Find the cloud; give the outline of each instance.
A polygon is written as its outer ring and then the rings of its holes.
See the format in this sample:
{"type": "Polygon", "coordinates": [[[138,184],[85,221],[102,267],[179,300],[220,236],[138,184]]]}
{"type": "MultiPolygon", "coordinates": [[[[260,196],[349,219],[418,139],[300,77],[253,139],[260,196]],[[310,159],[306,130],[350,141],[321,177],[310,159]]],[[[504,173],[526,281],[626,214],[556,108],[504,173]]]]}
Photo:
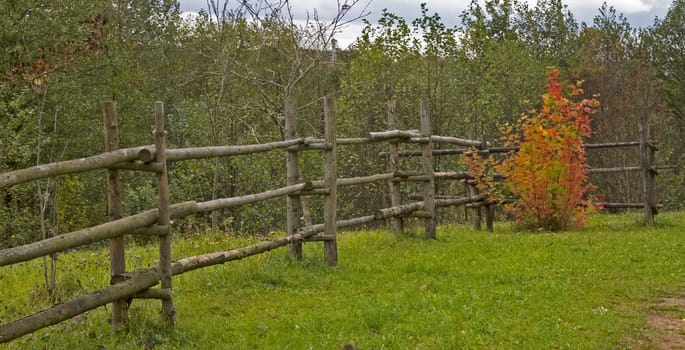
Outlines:
{"type": "Polygon", "coordinates": [[[181,0],[179,1],[180,5],[180,8],[181,12],[199,12],[202,8],[206,9],[207,7],[207,1],[205,0],[181,0]]]}
{"type": "MultiPolygon", "coordinates": [[[[652,11],[654,7],[653,1],[647,0],[606,0],[608,6],[612,6],[619,12],[626,14],[652,11]]],[[[570,9],[576,8],[591,9],[596,10],[602,6],[602,1],[592,0],[567,0],[566,3],[568,4],[570,9]]]]}
{"type": "MultiPolygon", "coordinates": [[[[368,2],[369,6],[365,10],[370,13],[367,19],[372,23],[376,23],[384,8],[410,22],[421,15],[420,10],[420,4],[426,2],[431,14],[438,13],[442,19],[443,23],[449,27],[459,26],[460,22],[459,16],[470,1],[464,0],[360,0],[347,17],[351,18],[357,16],[368,2]]],[[[669,2],[662,0],[606,0],[608,5],[614,7],[618,13],[623,13],[627,18],[633,27],[646,27],[652,24],[655,16],[663,17],[668,10],[669,2]]],[[[315,10],[320,20],[326,21],[334,17],[338,10],[338,3],[343,4],[346,0],[289,0],[296,20],[302,21],[313,15],[315,10]]],[[[564,2],[577,20],[592,25],[594,19],[604,0],[565,0],[564,2]]],[[[363,26],[360,20],[346,25],[336,36],[339,42],[340,47],[345,48],[360,34],[363,26]]],[[[207,7],[207,0],[180,0],[181,11],[190,11],[195,12],[207,7]]],[[[528,2],[530,6],[534,6],[537,0],[521,0],[528,2]]],[[[237,5],[237,0],[228,0],[229,5],[237,5]]],[[[218,0],[221,5],[225,0],[218,0]]],[[[480,0],[482,4],[485,0],[480,0]]]]}

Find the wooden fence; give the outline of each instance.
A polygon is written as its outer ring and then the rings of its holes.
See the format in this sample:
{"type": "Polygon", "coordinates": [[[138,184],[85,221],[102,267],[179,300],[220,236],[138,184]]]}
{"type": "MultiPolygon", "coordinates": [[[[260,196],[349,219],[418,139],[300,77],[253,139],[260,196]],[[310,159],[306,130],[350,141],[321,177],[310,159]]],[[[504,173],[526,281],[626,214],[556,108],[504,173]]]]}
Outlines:
{"type": "MultiPolygon", "coordinates": [[[[583,144],[584,148],[589,151],[603,149],[638,148],[639,164],[629,167],[593,168],[588,169],[588,174],[612,174],[634,172],[639,172],[642,179],[642,191],[643,203],[613,202],[606,202],[600,203],[604,208],[643,209],[644,213],[643,221],[646,226],[654,226],[654,217],[663,205],[657,204],[655,178],[659,171],[675,169],[675,166],[654,166],[654,155],[658,148],[650,138],[650,131],[648,122],[642,118],[638,124],[640,141],[593,144],[583,144]]],[[[467,188],[468,197],[444,195],[436,197],[441,204],[452,203],[456,205],[466,204],[471,210],[471,221],[474,229],[480,230],[484,215],[487,231],[493,231],[493,204],[503,204],[514,201],[514,199],[505,199],[499,203],[491,203],[477,190],[475,181],[465,172],[434,172],[432,179],[452,179],[461,180],[467,188]]],[[[469,148],[453,149],[441,149],[432,151],[432,155],[437,157],[446,156],[456,156],[471,152],[475,148],[479,157],[516,151],[518,147],[489,147],[486,141],[458,139],[439,136],[432,136],[431,141],[457,144],[469,148]]],[[[396,175],[406,174],[396,168],[400,158],[417,157],[427,158],[422,151],[398,151],[397,140],[390,140],[390,152],[380,152],[379,157],[389,158],[390,168],[396,175]]],[[[398,206],[400,202],[400,190],[391,183],[390,190],[390,195],[392,206],[398,206]]],[[[394,109],[394,102],[390,102],[388,110],[388,124],[391,128],[395,123],[394,109]]],[[[392,219],[393,232],[401,231],[403,225],[401,217],[396,217],[392,219]]],[[[407,197],[413,200],[423,200],[427,196],[414,194],[407,197]]],[[[503,179],[502,174],[494,174],[495,179],[503,179]]],[[[418,179],[410,176],[406,179],[418,179]]]]}
{"type": "MultiPolygon", "coordinates": [[[[436,239],[437,207],[467,205],[471,207],[474,227],[480,228],[481,208],[485,208],[486,227],[492,229],[493,216],[490,203],[472,187],[467,196],[435,195],[435,180],[458,180],[473,186],[465,172],[434,172],[433,156],[460,155],[475,146],[481,155],[509,151],[504,148],[487,147],[485,142],[452,137],[432,135],[429,102],[420,101],[420,130],[395,130],[395,101],[388,102],[388,131],[374,132],[362,138],[336,139],[334,99],[324,97],[324,139],[298,137],[296,133],[296,111],[294,99],[287,99],[285,109],[285,140],[263,144],[167,149],[163,103],[157,102],[154,107],[155,123],[155,144],[119,150],[115,102],[103,103],[105,153],[89,157],[42,165],[0,174],[0,189],[40,179],[107,168],[108,223],[0,251],[0,266],[10,265],[104,240],[110,240],[111,281],[109,286],[0,326],[0,344],[112,302],[112,323],[115,329],[126,323],[127,298],[151,298],[161,300],[163,319],[168,324],[175,323],[172,276],[205,267],[240,259],[287,245],[291,257],[302,259],[302,242],[323,241],[324,259],[328,265],[337,265],[337,229],[388,219],[394,233],[402,232],[406,217],[423,219],[426,238],[436,239]],[[171,260],[172,220],[203,212],[235,207],[283,196],[287,197],[287,220],[285,237],[231,250],[171,260]],[[275,150],[285,151],[286,165],[286,187],[237,197],[216,199],[204,202],[190,201],[170,204],[167,168],[167,162],[253,154],[275,150]],[[336,206],[337,191],[340,187],[380,182],[388,182],[391,206],[362,217],[338,220],[336,206]],[[388,173],[349,178],[337,178],[337,146],[370,144],[387,141],[390,150],[380,155],[389,159],[388,173]],[[122,218],[120,170],[152,172],[157,178],[159,199],[158,208],[122,218]],[[124,235],[150,235],[159,237],[159,266],[126,272],[124,235]],[[301,181],[298,157],[300,151],[324,151],[326,165],[323,180],[301,181]],[[324,196],[323,223],[302,227],[300,220],[303,214],[302,196],[324,196]],[[420,182],[422,191],[419,200],[403,204],[399,182],[420,182]],[[420,170],[403,170],[398,167],[400,157],[422,157],[420,170]],[[400,144],[419,145],[420,151],[400,151],[400,144]],[[462,148],[432,150],[435,143],[457,146],[462,148]]],[[[648,124],[640,123],[641,137],[639,142],[594,145],[586,144],[586,149],[614,147],[640,147],[641,165],[633,168],[591,169],[596,173],[640,171],[643,177],[645,203],[605,203],[605,207],[645,207],[645,224],[652,225],[657,206],[654,193],[654,176],[657,170],[652,164],[655,147],[649,141],[648,124]]]]}

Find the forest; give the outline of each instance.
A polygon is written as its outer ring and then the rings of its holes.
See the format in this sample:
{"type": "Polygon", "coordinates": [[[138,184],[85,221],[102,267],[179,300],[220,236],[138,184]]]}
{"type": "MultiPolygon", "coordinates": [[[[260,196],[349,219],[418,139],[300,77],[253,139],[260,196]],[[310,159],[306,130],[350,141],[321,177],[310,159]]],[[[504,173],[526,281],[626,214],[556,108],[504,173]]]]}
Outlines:
{"type": "MultiPolygon", "coordinates": [[[[168,147],[250,144],[283,140],[285,98],[297,99],[298,135],[320,137],[323,132],[322,98],[330,94],[337,98],[338,137],[353,137],[387,129],[386,102],[396,99],[399,129],[417,129],[419,99],[430,99],[434,134],[482,139],[498,145],[502,126],[516,124],[522,113],[536,107],[544,88],[546,67],[557,67],[566,83],[581,82],[587,98],[597,96],[601,104],[593,119],[592,143],[637,141],[639,120],[646,117],[652,125],[652,139],[658,143],[657,164],[677,166],[675,171],[662,171],[658,176],[659,200],[666,210],[680,210],[685,200],[684,150],[685,130],[685,0],[674,0],[666,16],[646,28],[633,28],[626,17],[606,4],[599,8],[592,23],[579,23],[561,0],[538,0],[535,6],[516,0],[471,1],[456,28],[449,27],[425,4],[416,9],[417,18],[402,18],[386,9],[374,24],[353,10],[364,5],[358,0],[341,5],[335,18],[318,18],[315,13],[304,23],[295,22],[287,0],[253,1],[207,1],[208,9],[192,17],[182,15],[175,0],[48,1],[0,1],[0,168],[0,173],[41,164],[103,153],[102,101],[117,102],[121,147],[152,144],[153,102],[162,100],[167,108],[168,147]],[[363,21],[365,28],[354,45],[343,49],[336,47],[335,32],[351,20],[363,21]]],[[[105,173],[91,173],[53,178],[0,190],[0,249],[36,240],[41,234],[53,236],[106,222],[105,173]]],[[[169,167],[172,202],[232,197],[285,186],[285,165],[282,153],[173,163],[169,167]]],[[[223,231],[251,235],[284,229],[286,201],[262,203],[184,220],[174,227],[179,232],[223,231]]],[[[150,176],[123,173],[124,210],[128,215],[156,206],[156,184],[150,176]]],[[[377,155],[386,149],[349,149],[339,152],[341,177],[383,172],[388,164],[377,155]]],[[[632,173],[592,179],[607,200],[641,202],[640,178],[632,173]]],[[[368,187],[364,198],[356,191],[340,193],[339,209],[343,218],[378,208],[387,200],[385,186],[368,187]]],[[[636,154],[629,151],[588,154],[588,162],[597,167],[635,166],[636,154]]],[[[323,174],[321,154],[308,154],[300,159],[305,178],[318,178],[323,174]]],[[[458,167],[457,161],[439,160],[435,165],[436,171],[458,167]]]]}

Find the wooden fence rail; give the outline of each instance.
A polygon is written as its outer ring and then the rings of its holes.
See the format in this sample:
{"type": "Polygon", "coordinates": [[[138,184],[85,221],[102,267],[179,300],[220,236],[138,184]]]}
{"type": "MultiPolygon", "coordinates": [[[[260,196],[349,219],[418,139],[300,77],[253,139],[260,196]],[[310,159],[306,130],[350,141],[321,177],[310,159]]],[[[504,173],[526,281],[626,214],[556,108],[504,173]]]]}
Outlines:
{"type": "MultiPolygon", "coordinates": [[[[134,230],[147,227],[156,223],[158,219],[158,209],[153,209],[117,220],[92,227],[49,238],[39,241],[16,247],[0,250],[0,266],[3,266],[29,260],[54,253],[105,240],[120,236],[134,230]]],[[[171,217],[183,217],[191,214],[197,211],[197,206],[196,202],[184,202],[171,207],[171,217]]]]}
{"type": "MultiPolygon", "coordinates": [[[[125,273],[121,281],[109,286],[47,309],[35,313],[19,320],[0,326],[0,343],[9,341],[40,329],[63,321],[85,312],[127,297],[148,297],[144,294],[139,294],[157,285],[161,279],[160,267],[155,267],[125,273]]],[[[297,242],[302,242],[321,232],[326,232],[325,224],[319,224],[308,227],[304,227],[292,235],[240,248],[178,259],[171,264],[171,271],[173,275],[179,275],[193,270],[241,259],[262,253],[297,242]]],[[[336,229],[346,228],[388,218],[422,208],[423,202],[419,202],[399,208],[390,208],[373,215],[334,222],[336,229]]],[[[161,295],[153,295],[157,299],[161,295]]]]}
{"type": "MultiPolygon", "coordinates": [[[[296,133],[296,109],[294,97],[287,97],[285,105],[285,127],[284,140],[264,144],[167,149],[163,104],[155,103],[155,144],[119,150],[115,103],[109,102],[103,105],[106,153],[90,157],[42,165],[0,174],[0,189],[44,178],[107,168],[108,180],[108,222],[103,224],[16,247],[0,250],[0,266],[9,265],[104,240],[110,239],[111,285],[77,298],[0,326],[0,344],[106,304],[112,303],[112,325],[117,328],[126,323],[127,316],[124,301],[127,297],[161,299],[163,320],[173,325],[176,316],[173,303],[172,276],[205,267],[236,260],[286,246],[293,258],[302,259],[302,242],[322,241],[324,245],[324,260],[329,265],[336,265],[338,260],[336,233],[338,229],[389,219],[394,233],[403,232],[405,218],[412,217],[423,220],[426,238],[436,239],[437,207],[464,206],[471,208],[474,226],[480,227],[481,213],[485,213],[487,229],[492,229],[492,205],[483,194],[478,193],[466,172],[433,170],[433,156],[457,155],[476,151],[480,155],[516,151],[511,147],[488,147],[487,142],[431,134],[430,104],[423,100],[419,107],[420,130],[395,130],[396,106],[393,100],[387,106],[389,131],[372,132],[367,137],[336,139],[334,100],[330,97],[324,98],[324,139],[298,137],[296,133]],[[245,205],[280,197],[287,197],[287,220],[285,237],[231,250],[172,260],[171,253],[172,231],[171,219],[245,205]],[[190,201],[171,205],[169,201],[167,162],[253,154],[281,150],[285,153],[286,187],[230,198],[221,198],[203,202],[190,201]],[[379,142],[389,143],[389,151],[380,154],[390,160],[388,173],[348,178],[337,178],[337,145],[359,145],[379,142]],[[374,214],[337,221],[337,188],[387,181],[391,207],[377,210],[374,214]],[[158,180],[159,208],[121,218],[120,169],[153,172],[158,180]],[[127,272],[124,262],[124,237],[129,234],[158,236],[160,241],[160,258],[158,267],[127,272]],[[312,150],[322,151],[326,162],[323,180],[301,181],[298,152],[312,150]],[[305,226],[300,221],[304,209],[302,199],[305,195],[320,195],[324,197],[323,223],[305,226]],[[436,180],[457,180],[472,188],[468,196],[436,195],[436,180]],[[399,182],[420,182],[421,194],[407,196],[412,202],[403,204],[399,182]],[[403,170],[399,168],[399,158],[422,156],[421,170],[403,170]],[[468,148],[433,150],[435,142],[468,148]],[[399,151],[400,144],[417,145],[421,150],[399,151]]],[[[657,205],[654,199],[654,177],[657,168],[652,163],[655,146],[649,141],[649,129],[647,123],[640,123],[641,139],[637,142],[585,145],[586,149],[626,147],[640,147],[641,166],[590,170],[595,173],[640,171],[644,179],[644,203],[606,203],[606,207],[645,207],[646,224],[652,224],[657,205]]]]}
{"type": "Polygon", "coordinates": [[[133,161],[138,160],[144,163],[154,160],[154,146],[142,146],[109,152],[94,156],[83,158],[35,166],[23,169],[0,174],[0,188],[8,187],[50,177],[63,175],[80,173],[94,170],[110,168],[121,162],[133,161]]]}
{"type": "MultiPolygon", "coordinates": [[[[617,142],[615,143],[585,144],[581,145],[586,149],[596,149],[617,148],[636,147],[640,147],[640,142],[617,142]]],[[[477,149],[478,154],[483,155],[502,153],[506,153],[512,151],[517,151],[519,147],[513,146],[507,147],[489,147],[487,150],[483,149],[477,149]]],[[[432,151],[434,156],[457,155],[473,153],[472,149],[440,149],[432,151]]],[[[399,157],[421,157],[422,153],[419,151],[403,151],[399,153],[399,157]]],[[[454,144],[470,147],[478,148],[481,146],[481,142],[477,141],[465,140],[472,143],[451,143],[454,144]]],[[[439,136],[432,136],[433,142],[437,143],[445,137],[439,136]]],[[[390,152],[380,152],[379,157],[389,157],[390,152]]],[[[656,143],[650,140],[650,145],[656,148],[656,143]]]]}
{"type": "MultiPolygon", "coordinates": [[[[670,165],[654,166],[654,154],[657,149],[656,142],[650,140],[650,134],[649,125],[646,120],[640,119],[639,126],[640,141],[591,144],[583,144],[584,148],[589,150],[634,147],[639,149],[640,166],[629,166],[609,168],[589,168],[587,174],[602,174],[640,172],[642,176],[643,203],[600,203],[607,208],[644,208],[644,224],[649,226],[654,225],[654,216],[662,206],[656,203],[655,175],[657,175],[659,170],[670,170],[678,168],[670,165]]],[[[461,140],[455,142],[447,142],[471,148],[432,150],[431,156],[440,156],[469,155],[475,152],[480,156],[518,151],[518,147],[489,147],[485,141],[461,140]]],[[[427,157],[422,150],[399,151],[395,143],[391,143],[389,152],[379,152],[379,157],[388,158],[391,171],[398,173],[397,165],[399,158],[416,157],[427,157]]],[[[488,230],[492,230],[492,214],[490,206],[486,201],[482,203],[470,203],[473,227],[479,231],[481,222],[481,207],[484,207],[488,230]]],[[[478,196],[477,184],[464,173],[452,173],[448,176],[439,176],[435,173],[432,178],[455,179],[462,179],[467,186],[471,196],[478,196]]],[[[432,142],[447,141],[451,139],[439,136],[431,136],[432,142]]],[[[396,190],[390,187],[390,199],[397,195],[396,190]]],[[[394,117],[389,115],[389,127],[394,127],[394,117]]],[[[503,179],[501,174],[492,174],[497,179],[503,179]]],[[[400,224],[393,224],[394,231],[402,225],[400,224]]],[[[412,175],[407,178],[420,178],[416,175],[412,175]]],[[[413,136],[409,139],[416,141],[417,137],[413,136]]],[[[423,198],[420,196],[413,196],[413,198],[423,198]]]]}

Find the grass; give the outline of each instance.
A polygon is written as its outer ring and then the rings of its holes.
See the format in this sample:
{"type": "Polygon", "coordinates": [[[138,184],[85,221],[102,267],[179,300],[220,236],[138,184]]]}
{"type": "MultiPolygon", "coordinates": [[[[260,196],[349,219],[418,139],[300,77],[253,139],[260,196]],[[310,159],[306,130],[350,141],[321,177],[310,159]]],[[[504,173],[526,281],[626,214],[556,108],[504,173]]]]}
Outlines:
{"type": "MultiPolygon", "coordinates": [[[[366,231],[340,234],[339,243],[339,266],[331,269],[323,264],[321,243],[307,243],[304,262],[290,262],[284,249],[238,261],[184,274],[173,279],[178,322],[173,330],[159,324],[159,301],[135,300],[130,310],[131,326],[123,336],[114,335],[108,322],[108,308],[102,308],[3,345],[10,349],[72,349],[76,348],[123,349],[339,349],[347,343],[362,349],[592,349],[649,348],[644,335],[650,331],[643,320],[653,301],[663,294],[675,293],[685,288],[685,262],[682,258],[685,241],[685,213],[661,213],[656,229],[642,228],[637,215],[594,216],[586,230],[564,233],[514,233],[509,225],[497,226],[494,234],[475,232],[465,226],[442,226],[436,242],[409,235],[396,237],[382,231],[366,231]]],[[[37,260],[0,269],[0,324],[49,306],[41,290],[41,261],[37,260]]],[[[78,295],[108,284],[108,250],[79,251],[60,256],[60,284],[63,295],[78,295]]],[[[175,241],[175,256],[184,256],[245,245],[247,240],[225,236],[197,235],[175,241]]],[[[158,254],[155,247],[129,247],[128,269],[147,266],[158,254]]]]}

